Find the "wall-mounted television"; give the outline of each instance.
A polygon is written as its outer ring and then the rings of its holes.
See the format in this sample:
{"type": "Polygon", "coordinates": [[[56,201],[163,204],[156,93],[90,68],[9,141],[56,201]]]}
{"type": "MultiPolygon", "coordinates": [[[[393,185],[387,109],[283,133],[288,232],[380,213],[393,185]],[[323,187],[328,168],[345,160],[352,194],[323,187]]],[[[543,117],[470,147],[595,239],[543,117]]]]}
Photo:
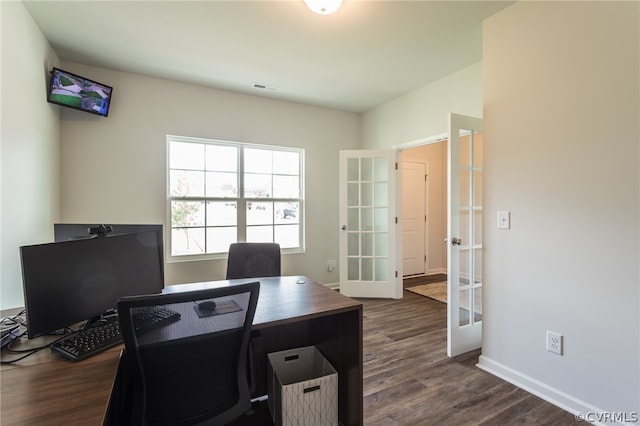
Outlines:
{"type": "Polygon", "coordinates": [[[47,98],[48,102],[95,114],[106,117],[109,111],[113,89],[112,87],[60,69],[54,67],[51,72],[47,98]]]}

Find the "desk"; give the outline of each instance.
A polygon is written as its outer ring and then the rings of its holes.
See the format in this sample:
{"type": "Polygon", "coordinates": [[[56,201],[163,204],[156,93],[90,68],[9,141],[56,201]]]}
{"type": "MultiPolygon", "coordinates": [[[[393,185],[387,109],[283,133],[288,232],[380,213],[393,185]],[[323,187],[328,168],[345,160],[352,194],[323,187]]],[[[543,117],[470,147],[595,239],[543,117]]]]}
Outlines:
{"type": "MultiPolygon", "coordinates": [[[[266,395],[266,353],[315,344],[338,371],[339,383],[339,418],[344,425],[362,425],[363,419],[362,304],[301,276],[206,282],[169,286],[164,289],[164,293],[180,292],[210,287],[228,286],[257,280],[262,283],[252,329],[260,332],[261,337],[254,340],[254,357],[256,372],[256,388],[254,396],[266,395]]],[[[119,360],[121,345],[80,362],[71,362],[46,350],[10,366],[1,366],[0,379],[2,405],[0,417],[1,425],[99,425],[103,422],[119,360]]],[[[9,359],[3,352],[3,359],[9,359]]]]}

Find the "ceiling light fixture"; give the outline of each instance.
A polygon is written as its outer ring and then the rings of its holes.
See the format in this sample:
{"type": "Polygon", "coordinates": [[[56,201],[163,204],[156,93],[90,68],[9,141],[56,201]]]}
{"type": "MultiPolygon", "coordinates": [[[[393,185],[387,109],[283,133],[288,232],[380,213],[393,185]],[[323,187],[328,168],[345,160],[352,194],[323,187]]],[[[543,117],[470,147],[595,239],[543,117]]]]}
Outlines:
{"type": "Polygon", "coordinates": [[[310,10],[318,14],[327,15],[333,13],[339,9],[341,5],[343,0],[304,0],[304,1],[310,10]]]}

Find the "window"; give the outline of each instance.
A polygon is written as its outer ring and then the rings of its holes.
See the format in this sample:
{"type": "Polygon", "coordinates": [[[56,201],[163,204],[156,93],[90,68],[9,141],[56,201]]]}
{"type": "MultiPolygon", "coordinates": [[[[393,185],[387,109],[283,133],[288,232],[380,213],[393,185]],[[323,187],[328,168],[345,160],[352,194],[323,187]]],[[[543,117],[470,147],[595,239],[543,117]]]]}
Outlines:
{"type": "Polygon", "coordinates": [[[208,258],[227,252],[230,244],[237,241],[260,242],[278,242],[284,251],[303,250],[303,176],[304,150],[299,149],[172,136],[168,136],[168,206],[170,229],[170,258],[186,256],[208,258]]]}

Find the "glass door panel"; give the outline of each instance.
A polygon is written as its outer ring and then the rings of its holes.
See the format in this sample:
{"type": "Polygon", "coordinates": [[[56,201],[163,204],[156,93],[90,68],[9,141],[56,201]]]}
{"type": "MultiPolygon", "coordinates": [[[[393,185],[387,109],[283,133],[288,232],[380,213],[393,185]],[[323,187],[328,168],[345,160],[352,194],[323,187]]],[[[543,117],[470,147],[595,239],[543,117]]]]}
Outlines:
{"type": "Polygon", "coordinates": [[[396,279],[395,256],[395,155],[395,151],[341,151],[340,176],[341,236],[340,288],[343,293],[353,297],[388,297],[399,298],[402,294],[401,280],[396,279]]]}
{"type": "Polygon", "coordinates": [[[483,198],[482,141],[482,121],[474,118],[450,114],[449,150],[448,227],[447,241],[448,271],[448,356],[454,356],[477,348],[481,346],[482,297],[482,202],[483,198]]]}

